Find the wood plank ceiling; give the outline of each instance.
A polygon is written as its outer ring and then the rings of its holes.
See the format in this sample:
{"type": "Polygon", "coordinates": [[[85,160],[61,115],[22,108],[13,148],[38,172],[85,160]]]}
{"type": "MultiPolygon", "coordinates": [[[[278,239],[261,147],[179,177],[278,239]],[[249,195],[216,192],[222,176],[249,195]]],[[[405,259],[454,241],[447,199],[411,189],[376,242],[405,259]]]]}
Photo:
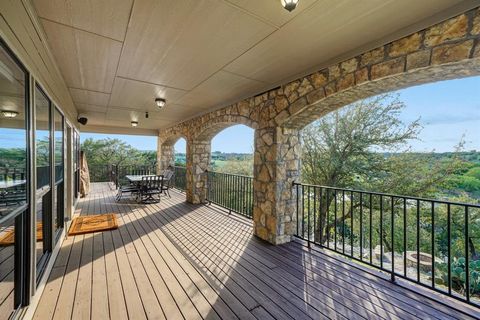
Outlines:
{"type": "Polygon", "coordinates": [[[160,129],[258,93],[318,68],[335,59],[390,39],[409,26],[422,27],[421,22],[443,14],[456,14],[455,10],[470,1],[454,0],[370,0],[366,1],[348,0],[300,0],[298,8],[290,13],[282,8],[278,0],[33,0],[50,45],[78,111],[87,115],[91,126],[130,128],[130,120],[139,120],[139,128],[160,129]],[[167,98],[167,106],[159,111],[153,102],[156,97],[167,98]],[[149,111],[149,119],[145,118],[145,111],[149,111]]]}

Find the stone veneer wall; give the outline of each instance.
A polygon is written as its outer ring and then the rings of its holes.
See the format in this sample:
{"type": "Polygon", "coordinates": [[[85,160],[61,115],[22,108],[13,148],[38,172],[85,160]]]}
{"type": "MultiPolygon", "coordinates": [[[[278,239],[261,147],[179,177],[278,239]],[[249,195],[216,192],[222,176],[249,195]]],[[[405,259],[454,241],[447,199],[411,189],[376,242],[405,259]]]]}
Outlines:
{"type": "Polygon", "coordinates": [[[171,161],[173,155],[168,148],[162,148],[172,143],[174,137],[187,137],[187,200],[194,203],[204,202],[206,193],[206,175],[202,173],[207,169],[210,157],[210,141],[214,134],[224,128],[236,124],[244,124],[255,129],[254,186],[254,233],[261,238],[276,244],[289,241],[295,230],[295,213],[296,195],[291,185],[292,181],[298,180],[300,173],[300,141],[298,131],[309,123],[330,112],[347,104],[363,98],[413,85],[480,74],[480,7],[433,26],[296,80],[257,96],[252,97],[161,131],[159,137],[159,165],[163,166],[171,161]]]}
{"type": "Polygon", "coordinates": [[[254,233],[261,238],[275,244],[285,243],[289,241],[296,228],[296,195],[292,183],[300,179],[300,158],[301,152],[300,135],[299,130],[279,127],[270,127],[256,130],[255,135],[254,174],[254,205],[253,209],[254,233]]]}

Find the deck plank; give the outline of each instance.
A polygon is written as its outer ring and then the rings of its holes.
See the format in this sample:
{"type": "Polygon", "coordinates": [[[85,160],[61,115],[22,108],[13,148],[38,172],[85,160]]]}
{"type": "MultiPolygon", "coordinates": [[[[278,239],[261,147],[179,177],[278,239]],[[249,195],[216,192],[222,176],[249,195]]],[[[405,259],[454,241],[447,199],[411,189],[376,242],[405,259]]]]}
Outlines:
{"type": "Polygon", "coordinates": [[[220,297],[219,294],[222,288],[218,282],[212,281],[208,278],[202,277],[201,273],[189,263],[179,264],[178,261],[185,260],[185,256],[182,255],[175,246],[174,246],[166,239],[162,233],[149,218],[148,214],[141,211],[137,213],[137,221],[133,224],[139,224],[149,232],[152,236],[152,241],[159,250],[166,256],[166,260],[172,265],[173,269],[181,268],[205,297],[210,304],[223,319],[227,318],[232,319],[237,316],[243,319],[253,318],[251,314],[247,308],[241,304],[239,300],[234,296],[223,291],[224,295],[220,297]]]}
{"type": "MultiPolygon", "coordinates": [[[[117,230],[71,237],[65,239],[35,314],[35,319],[276,319],[469,319],[480,315],[475,311],[467,314],[389,282],[353,266],[326,252],[309,250],[297,242],[279,246],[272,246],[252,236],[251,221],[227,213],[215,206],[193,205],[185,203],[185,194],[172,190],[172,198],[164,197],[158,204],[140,205],[131,200],[114,201],[115,191],[107,184],[93,184],[89,197],[81,199],[76,211],[83,215],[117,212],[120,224],[117,230]]],[[[459,303],[459,309],[466,306],[459,303]]]]}

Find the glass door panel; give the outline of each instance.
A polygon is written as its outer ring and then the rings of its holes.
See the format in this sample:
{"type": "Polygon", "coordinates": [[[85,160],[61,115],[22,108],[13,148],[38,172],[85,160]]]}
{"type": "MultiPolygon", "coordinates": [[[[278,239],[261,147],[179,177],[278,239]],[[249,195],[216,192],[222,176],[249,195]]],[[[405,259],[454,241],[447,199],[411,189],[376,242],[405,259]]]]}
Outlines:
{"type": "Polygon", "coordinates": [[[55,128],[54,133],[54,152],[55,174],[55,200],[54,207],[56,211],[54,219],[54,229],[55,235],[59,229],[63,227],[64,205],[64,117],[56,107],[54,110],[54,124],[55,128]]]}
{"type": "Polygon", "coordinates": [[[52,216],[51,169],[51,164],[52,160],[51,153],[51,133],[52,127],[50,101],[38,86],[35,89],[35,119],[36,129],[35,133],[36,149],[36,167],[37,181],[36,190],[36,243],[37,273],[38,277],[41,273],[41,269],[45,264],[50,245],[52,216]]]}
{"type": "Polygon", "coordinates": [[[28,210],[28,189],[29,177],[27,168],[28,162],[27,151],[27,115],[26,110],[27,74],[12,58],[0,41],[0,318],[9,318],[22,303],[22,289],[25,285],[22,263],[25,256],[24,243],[24,218],[28,210]]]}

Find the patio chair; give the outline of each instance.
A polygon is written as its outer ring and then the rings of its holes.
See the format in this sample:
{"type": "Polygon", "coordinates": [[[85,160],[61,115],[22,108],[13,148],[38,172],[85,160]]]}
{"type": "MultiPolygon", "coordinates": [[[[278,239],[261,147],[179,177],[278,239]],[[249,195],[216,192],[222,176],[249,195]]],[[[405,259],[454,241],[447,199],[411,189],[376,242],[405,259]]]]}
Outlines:
{"type": "Polygon", "coordinates": [[[139,190],[139,188],[137,185],[130,184],[128,185],[119,186],[118,189],[116,197],[115,195],[115,200],[117,201],[121,201],[120,200],[124,194],[129,193],[132,195],[134,194],[138,194],[139,190]]]}
{"type": "Polygon", "coordinates": [[[139,186],[139,190],[137,198],[137,202],[147,203],[151,201],[154,202],[160,202],[160,195],[162,191],[163,187],[163,175],[158,176],[143,176],[139,186]],[[155,196],[158,196],[158,199],[155,199],[155,196]]]}
{"type": "Polygon", "coordinates": [[[164,181],[162,185],[162,190],[160,191],[165,192],[171,199],[171,196],[169,192],[169,189],[172,188],[173,181],[174,171],[170,170],[165,170],[163,174],[164,180],[164,181]]]}

